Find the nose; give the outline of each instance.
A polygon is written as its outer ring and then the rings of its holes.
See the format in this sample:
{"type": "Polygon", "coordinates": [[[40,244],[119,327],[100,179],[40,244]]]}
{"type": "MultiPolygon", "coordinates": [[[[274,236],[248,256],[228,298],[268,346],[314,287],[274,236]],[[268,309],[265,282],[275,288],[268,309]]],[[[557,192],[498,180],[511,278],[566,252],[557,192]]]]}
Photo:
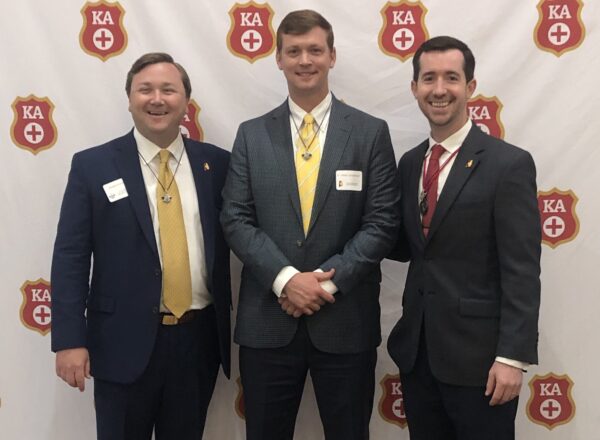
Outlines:
{"type": "Polygon", "coordinates": [[[163,101],[162,93],[161,90],[157,89],[153,91],[151,98],[151,103],[154,104],[161,104],[163,101]]]}
{"type": "Polygon", "coordinates": [[[443,95],[446,93],[446,86],[445,82],[443,78],[438,78],[435,82],[433,92],[436,96],[443,95]]]}
{"type": "Polygon", "coordinates": [[[300,55],[300,63],[303,65],[307,65],[311,64],[312,61],[310,55],[308,51],[302,51],[300,55]]]}

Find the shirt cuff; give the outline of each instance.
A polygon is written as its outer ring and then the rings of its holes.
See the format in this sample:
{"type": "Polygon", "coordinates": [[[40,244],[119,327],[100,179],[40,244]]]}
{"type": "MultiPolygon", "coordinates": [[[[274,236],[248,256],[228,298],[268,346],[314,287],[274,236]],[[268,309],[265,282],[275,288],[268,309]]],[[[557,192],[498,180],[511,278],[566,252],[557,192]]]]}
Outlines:
{"type": "Polygon", "coordinates": [[[531,364],[528,363],[497,356],[495,359],[496,361],[513,367],[518,368],[525,372],[527,371],[527,369],[531,364]]]}
{"type": "MultiPolygon", "coordinates": [[[[332,295],[336,293],[338,290],[337,286],[331,280],[321,281],[320,284],[321,288],[332,295]]],[[[314,271],[315,272],[319,272],[321,273],[325,272],[323,270],[319,268],[314,271]]]]}
{"type": "Polygon", "coordinates": [[[284,266],[274,280],[272,288],[273,292],[275,293],[277,297],[285,297],[285,294],[283,294],[283,289],[287,283],[295,274],[300,273],[297,269],[292,266],[284,266]]]}

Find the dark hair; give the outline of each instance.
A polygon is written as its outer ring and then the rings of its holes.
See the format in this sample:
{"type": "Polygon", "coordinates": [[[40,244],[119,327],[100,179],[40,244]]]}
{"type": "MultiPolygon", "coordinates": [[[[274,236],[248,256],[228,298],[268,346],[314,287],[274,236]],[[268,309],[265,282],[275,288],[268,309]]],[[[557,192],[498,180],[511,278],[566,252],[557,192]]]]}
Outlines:
{"type": "Polygon", "coordinates": [[[305,9],[307,10],[299,10],[288,13],[281,22],[277,30],[276,37],[277,52],[280,52],[282,48],[282,35],[302,35],[307,33],[316,27],[319,27],[326,31],[327,35],[327,44],[330,50],[333,50],[334,44],[334,36],[331,24],[320,14],[316,11],[305,9]]]}
{"type": "Polygon", "coordinates": [[[412,60],[413,66],[413,80],[417,82],[420,70],[420,58],[423,52],[443,52],[453,49],[460,50],[464,57],[463,68],[467,82],[470,82],[474,78],[475,60],[474,55],[467,45],[458,39],[448,36],[438,36],[425,41],[416,52],[412,60]]]}
{"type": "Polygon", "coordinates": [[[192,89],[190,80],[188,75],[184,68],[178,63],[174,62],[172,56],[166,53],[157,52],[153,53],[148,53],[143,55],[134,62],[127,75],[125,89],[129,97],[130,94],[132,81],[134,76],[146,67],[153,64],[164,63],[168,63],[174,65],[180,73],[187,98],[190,98],[192,89]]]}

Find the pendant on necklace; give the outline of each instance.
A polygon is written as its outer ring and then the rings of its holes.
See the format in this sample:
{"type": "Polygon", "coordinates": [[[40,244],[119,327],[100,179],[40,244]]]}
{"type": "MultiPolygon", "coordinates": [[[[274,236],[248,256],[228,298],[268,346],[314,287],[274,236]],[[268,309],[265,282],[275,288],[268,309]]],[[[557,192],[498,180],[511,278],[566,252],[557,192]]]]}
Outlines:
{"type": "Polygon", "coordinates": [[[302,158],[306,161],[307,161],[312,157],[312,153],[311,153],[307,151],[306,151],[302,154],[302,158]]]}
{"type": "Polygon", "coordinates": [[[161,198],[164,203],[169,203],[171,201],[172,197],[167,193],[164,193],[161,198]]]}
{"type": "Polygon", "coordinates": [[[423,192],[421,195],[420,201],[419,204],[419,209],[422,216],[425,216],[428,210],[427,192],[423,192]]]}

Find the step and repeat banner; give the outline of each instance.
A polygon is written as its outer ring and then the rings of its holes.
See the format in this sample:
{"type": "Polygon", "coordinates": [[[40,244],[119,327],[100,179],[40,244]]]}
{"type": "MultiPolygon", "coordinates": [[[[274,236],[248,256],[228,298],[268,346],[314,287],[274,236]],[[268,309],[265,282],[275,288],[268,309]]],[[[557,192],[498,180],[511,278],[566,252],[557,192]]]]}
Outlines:
{"type": "MultiPolygon", "coordinates": [[[[412,56],[420,43],[431,36],[452,35],[468,43],[476,56],[478,89],[469,105],[471,118],[484,130],[532,152],[537,165],[538,198],[543,230],[542,285],[539,350],[541,362],[525,375],[517,419],[518,439],[600,439],[599,378],[600,288],[597,281],[600,258],[600,171],[600,93],[597,82],[600,77],[600,6],[593,0],[432,0],[387,2],[379,0],[272,0],[265,2],[128,0],[88,2],[77,0],[4,2],[0,19],[0,145],[1,157],[0,274],[2,306],[0,310],[0,438],[10,440],[78,440],[95,438],[92,382],[83,393],[68,387],[54,374],[54,355],[50,351],[52,285],[50,278],[51,255],[60,205],[73,153],[124,134],[132,127],[124,86],[127,70],[142,53],[165,50],[187,69],[193,84],[192,100],[181,128],[184,135],[230,149],[239,123],[278,106],[287,97],[286,83],[275,62],[274,32],[282,18],[291,10],[309,8],[319,11],[333,24],[338,62],[330,74],[330,87],[339,99],[389,122],[397,158],[428,136],[428,125],[411,94],[412,56]]],[[[376,392],[371,425],[372,439],[410,439],[403,409],[402,391],[396,368],[383,347],[390,330],[401,314],[401,298],[406,270],[405,264],[385,260],[381,299],[383,343],[379,351],[376,392]]],[[[241,439],[245,438],[236,346],[233,347],[233,379],[219,378],[209,412],[205,439],[241,439]]],[[[297,439],[322,439],[323,435],[309,379],[295,429],[297,439]]],[[[239,284],[240,263],[233,257],[234,296],[239,284]]]]}

